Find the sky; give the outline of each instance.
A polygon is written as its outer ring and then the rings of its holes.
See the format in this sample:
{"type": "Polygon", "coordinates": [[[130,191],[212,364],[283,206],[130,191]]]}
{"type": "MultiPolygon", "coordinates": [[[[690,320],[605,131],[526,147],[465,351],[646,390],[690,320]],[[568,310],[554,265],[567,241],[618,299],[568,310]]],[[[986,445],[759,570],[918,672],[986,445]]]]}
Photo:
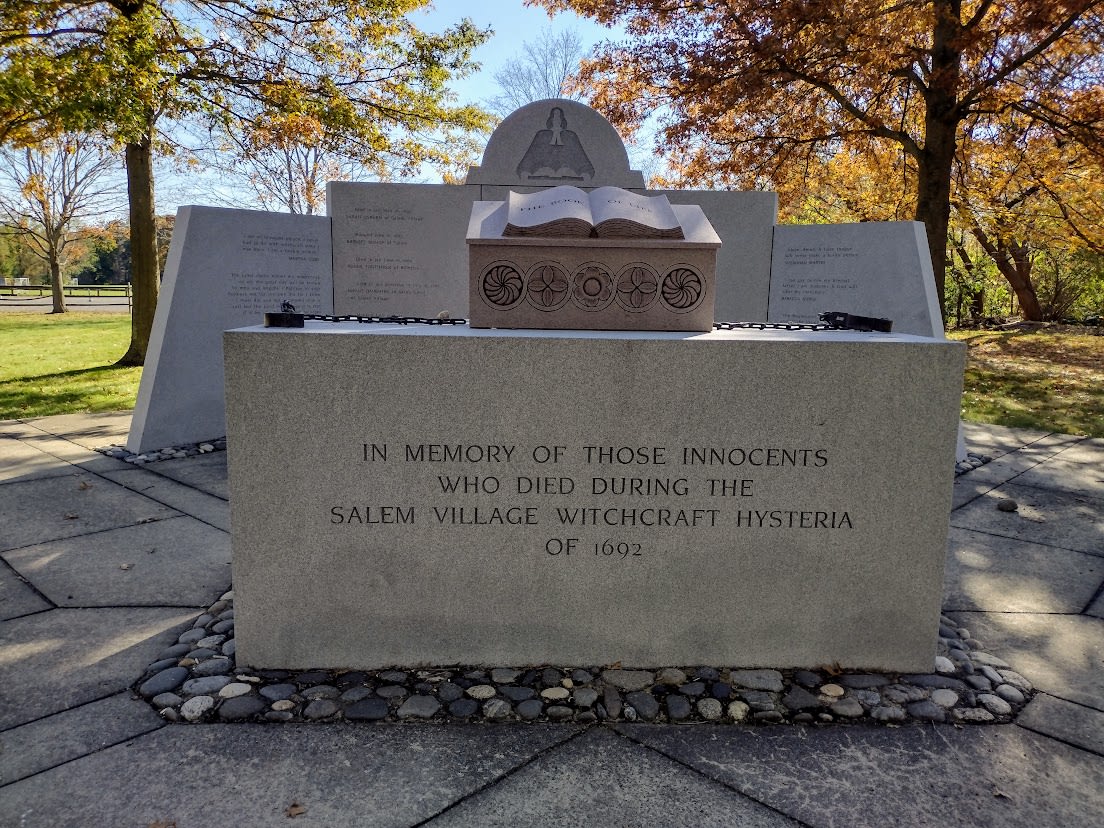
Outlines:
{"type": "Polygon", "coordinates": [[[561,13],[550,19],[546,11],[540,8],[525,7],[523,0],[436,0],[433,11],[412,15],[412,19],[424,30],[439,31],[465,17],[470,17],[479,28],[492,27],[494,35],[474,53],[474,59],[483,66],[478,73],[456,83],[454,87],[463,102],[484,103],[498,94],[498,88],[492,76],[510,59],[518,56],[525,41],[534,42],[544,30],[575,29],[587,50],[602,40],[618,38],[620,31],[607,29],[591,21],[569,12],[561,13]]]}
{"type": "MultiPolygon", "coordinates": [[[[575,29],[585,50],[606,39],[620,39],[621,30],[611,30],[569,12],[558,14],[551,19],[543,9],[526,7],[523,0],[436,0],[432,8],[412,14],[411,19],[423,31],[441,31],[467,16],[481,28],[491,27],[495,33],[474,52],[473,59],[481,65],[481,70],[468,77],[454,82],[451,87],[457,94],[459,102],[486,106],[500,91],[492,76],[508,61],[519,56],[525,42],[535,42],[546,30],[575,29]]],[[[158,164],[157,209],[160,214],[173,214],[180,204],[200,204],[255,208],[251,195],[235,186],[226,188],[218,179],[195,171],[180,172],[168,160],[158,164]]],[[[440,181],[439,174],[427,167],[420,179],[428,183],[440,181]]]]}

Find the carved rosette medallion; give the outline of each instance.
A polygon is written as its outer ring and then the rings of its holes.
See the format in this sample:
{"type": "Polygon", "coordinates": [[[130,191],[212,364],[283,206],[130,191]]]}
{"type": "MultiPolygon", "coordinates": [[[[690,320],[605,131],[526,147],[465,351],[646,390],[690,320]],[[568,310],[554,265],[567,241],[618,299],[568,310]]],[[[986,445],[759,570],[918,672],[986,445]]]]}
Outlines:
{"type": "Polygon", "coordinates": [[[570,299],[570,282],[567,271],[558,262],[542,261],[530,268],[526,276],[526,299],[530,305],[539,310],[547,312],[555,311],[564,306],[570,299]]]}
{"type": "Polygon", "coordinates": [[[680,264],[669,268],[661,283],[660,296],[663,305],[674,313],[686,313],[697,307],[705,297],[705,280],[697,270],[686,264],[680,264]]]}
{"type": "Polygon", "coordinates": [[[509,310],[522,302],[525,295],[525,284],[521,274],[512,262],[496,261],[485,267],[480,277],[479,286],[479,293],[486,303],[498,310],[509,310]]]}
{"type": "Polygon", "coordinates": [[[590,311],[600,310],[608,306],[613,300],[616,293],[610,271],[603,265],[596,262],[587,262],[576,269],[572,277],[571,298],[574,304],[579,308],[590,311]]]}
{"type": "Polygon", "coordinates": [[[628,312],[640,312],[649,309],[659,299],[659,276],[652,267],[644,263],[637,262],[625,266],[618,275],[616,282],[616,298],[619,306],[628,312]]]}

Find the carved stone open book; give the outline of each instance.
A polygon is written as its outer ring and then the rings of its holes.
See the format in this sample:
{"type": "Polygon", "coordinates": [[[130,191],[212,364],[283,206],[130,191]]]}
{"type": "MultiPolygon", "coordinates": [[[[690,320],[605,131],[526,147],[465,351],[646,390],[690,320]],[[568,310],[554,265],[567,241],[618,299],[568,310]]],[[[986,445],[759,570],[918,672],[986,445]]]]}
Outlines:
{"type": "Polygon", "coordinates": [[[559,186],[547,190],[526,194],[510,191],[507,200],[507,223],[502,235],[510,237],[566,238],[571,237],[684,239],[683,229],[666,196],[644,196],[616,187],[601,187],[590,192],[571,186],[559,186]]]}

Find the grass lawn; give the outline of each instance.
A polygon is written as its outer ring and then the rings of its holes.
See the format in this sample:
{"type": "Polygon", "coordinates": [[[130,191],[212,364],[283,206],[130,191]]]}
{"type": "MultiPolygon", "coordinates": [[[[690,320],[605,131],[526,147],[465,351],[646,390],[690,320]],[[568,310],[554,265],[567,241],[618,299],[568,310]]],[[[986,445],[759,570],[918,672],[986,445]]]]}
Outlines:
{"type": "Polygon", "coordinates": [[[969,350],[962,409],[963,420],[1099,437],[1104,437],[1104,337],[1043,331],[956,331],[949,334],[951,338],[968,343],[969,350]]]}
{"type": "Polygon", "coordinates": [[[4,311],[0,318],[0,419],[28,418],[63,413],[115,411],[134,408],[141,368],[115,368],[112,364],[126,352],[130,339],[130,314],[95,312],[72,312],[58,315],[4,311]]]}
{"type": "MultiPolygon", "coordinates": [[[[949,336],[969,344],[969,354],[962,408],[962,417],[969,421],[1104,437],[1104,337],[1042,331],[956,331],[949,336]]],[[[2,312],[0,322],[0,419],[28,418],[63,413],[112,411],[133,408],[141,369],[111,367],[129,344],[130,319],[128,314],[73,312],[62,315],[2,312]]]]}

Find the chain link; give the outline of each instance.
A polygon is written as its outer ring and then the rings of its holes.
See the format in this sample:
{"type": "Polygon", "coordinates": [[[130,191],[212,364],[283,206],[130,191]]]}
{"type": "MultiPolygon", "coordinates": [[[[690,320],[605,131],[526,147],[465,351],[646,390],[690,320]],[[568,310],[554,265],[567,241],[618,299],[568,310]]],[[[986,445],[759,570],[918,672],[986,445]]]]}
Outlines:
{"type": "Polygon", "coordinates": [[[714,322],[713,327],[716,330],[754,329],[761,330],[812,331],[841,330],[848,330],[844,327],[822,323],[779,323],[757,322],[714,322]]]}
{"type": "Polygon", "coordinates": [[[353,322],[369,324],[397,324],[401,325],[414,324],[420,324],[441,326],[458,325],[466,324],[467,319],[459,318],[435,318],[404,316],[385,316],[331,315],[309,314],[303,314],[304,320],[309,320],[331,322],[353,322]]]}
{"type": "MultiPolygon", "coordinates": [[[[821,315],[826,321],[819,323],[808,323],[732,322],[713,322],[713,329],[720,330],[754,329],[760,330],[809,331],[849,330],[868,331],[868,327],[851,327],[839,319],[843,314],[826,313],[821,315]]],[[[468,320],[461,318],[436,318],[405,316],[375,316],[302,314],[304,320],[331,322],[355,322],[365,324],[420,324],[434,326],[448,326],[465,325],[468,320]]]]}

